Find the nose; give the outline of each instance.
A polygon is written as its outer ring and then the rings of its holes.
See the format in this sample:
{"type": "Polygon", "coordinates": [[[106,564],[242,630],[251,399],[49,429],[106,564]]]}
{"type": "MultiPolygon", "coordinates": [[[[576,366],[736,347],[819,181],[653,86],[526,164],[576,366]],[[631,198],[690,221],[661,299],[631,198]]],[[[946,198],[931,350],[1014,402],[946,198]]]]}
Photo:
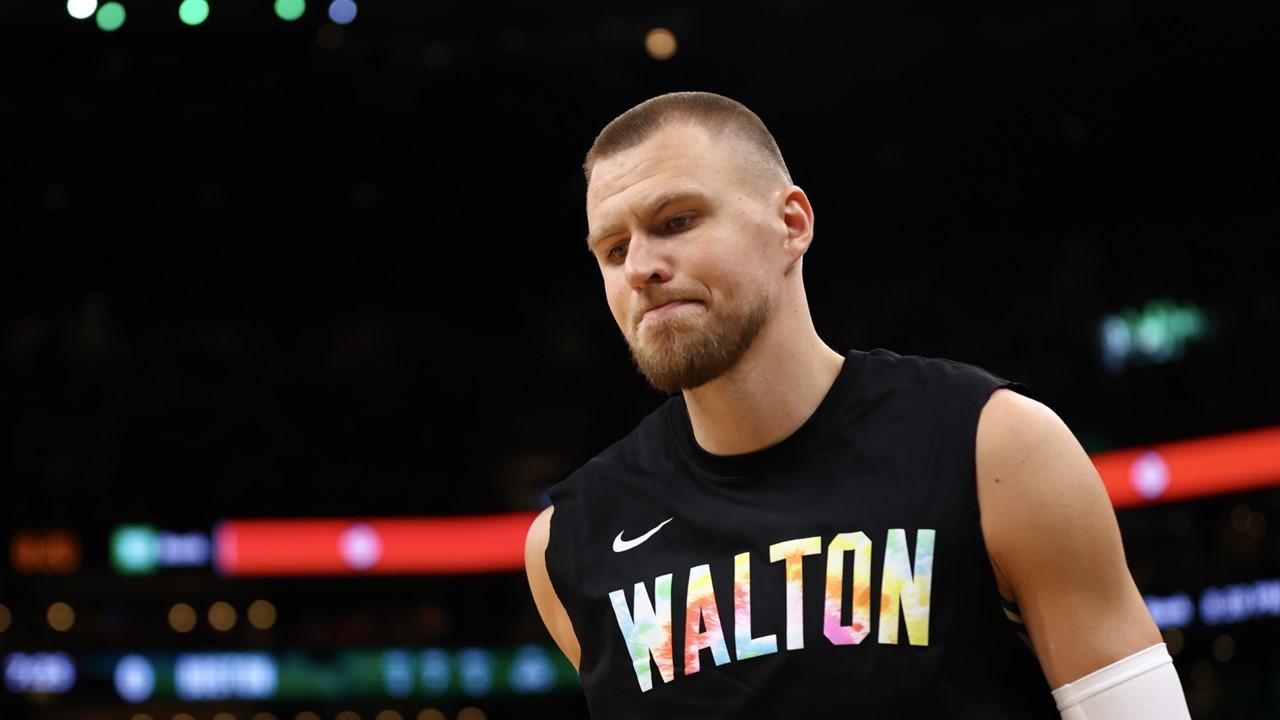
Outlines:
{"type": "Polygon", "coordinates": [[[668,245],[643,233],[636,233],[629,239],[624,267],[628,283],[636,289],[641,289],[648,284],[665,282],[671,279],[673,271],[668,245]]]}

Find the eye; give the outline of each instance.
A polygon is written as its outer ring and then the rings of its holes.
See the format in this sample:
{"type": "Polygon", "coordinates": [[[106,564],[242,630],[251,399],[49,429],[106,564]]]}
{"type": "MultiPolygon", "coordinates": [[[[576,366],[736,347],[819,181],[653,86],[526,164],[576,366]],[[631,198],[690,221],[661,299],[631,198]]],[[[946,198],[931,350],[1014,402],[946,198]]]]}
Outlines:
{"type": "Polygon", "coordinates": [[[614,261],[620,261],[625,257],[627,245],[625,242],[620,242],[609,249],[606,255],[607,259],[614,261]]]}
{"type": "Polygon", "coordinates": [[[676,230],[682,230],[688,228],[693,219],[693,213],[684,213],[679,215],[674,216],[667,220],[666,227],[676,230]]]}

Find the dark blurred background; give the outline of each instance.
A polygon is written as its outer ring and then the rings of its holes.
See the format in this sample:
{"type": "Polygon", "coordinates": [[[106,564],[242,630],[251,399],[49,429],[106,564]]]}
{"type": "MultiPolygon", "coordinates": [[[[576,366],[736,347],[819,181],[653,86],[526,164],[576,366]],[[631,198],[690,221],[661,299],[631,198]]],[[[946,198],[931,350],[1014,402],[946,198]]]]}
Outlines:
{"type": "MultiPolygon", "coordinates": [[[[586,252],[582,156],[603,124],[635,103],[669,90],[710,89],[746,103],[768,124],[816,211],[816,239],[804,267],[816,325],[829,345],[959,359],[1027,383],[1094,455],[1280,425],[1280,292],[1274,246],[1280,235],[1280,145],[1274,97],[1280,12],[1274,3],[1239,0],[1189,7],[1167,3],[661,3],[257,2],[71,3],[0,0],[0,177],[4,458],[0,526],[8,555],[0,567],[1,718],[163,720],[373,720],[587,716],[576,678],[542,628],[522,571],[243,577],[214,569],[218,523],[237,519],[527,517],[546,504],[545,489],[624,434],[662,401],[635,372],[604,301],[597,264],[586,252]]],[[[1280,718],[1280,471],[1246,487],[1118,507],[1130,567],[1164,633],[1196,718],[1280,718]]]]}

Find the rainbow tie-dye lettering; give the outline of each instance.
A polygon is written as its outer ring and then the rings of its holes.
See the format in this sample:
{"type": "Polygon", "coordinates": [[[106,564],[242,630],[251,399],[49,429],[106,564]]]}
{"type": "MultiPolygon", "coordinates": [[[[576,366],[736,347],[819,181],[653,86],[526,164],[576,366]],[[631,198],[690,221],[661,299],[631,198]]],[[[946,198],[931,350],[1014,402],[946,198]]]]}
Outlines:
{"type": "MultiPolygon", "coordinates": [[[[916,535],[914,567],[910,561],[904,528],[888,530],[879,606],[879,644],[899,644],[899,608],[906,621],[908,644],[916,646],[928,645],[935,529],[918,529],[916,535]]],[[[861,531],[840,533],[828,542],[822,632],[832,645],[857,645],[865,639],[871,630],[871,579],[872,541],[861,531]],[[845,553],[853,552],[852,608],[850,625],[842,625],[845,553]]],[[[646,692],[653,688],[651,656],[665,684],[676,679],[673,656],[671,593],[673,574],[668,573],[656,578],[652,601],[645,582],[636,582],[630,609],[623,588],[608,593],[620,630],[627,645],[640,688],[646,692]]],[[[708,563],[690,567],[687,584],[683,662],[683,675],[700,672],[701,650],[709,649],[717,667],[731,661],[721,622],[708,563]]],[[[786,585],[786,650],[804,649],[802,558],[822,553],[822,537],[814,536],[777,542],[769,546],[770,562],[784,562],[786,585]]],[[[750,580],[751,554],[747,551],[734,556],[734,661],[778,652],[777,635],[752,637],[750,580]]]]}
{"type": "Polygon", "coordinates": [[[671,613],[671,590],[672,574],[668,573],[656,578],[656,609],[650,600],[644,582],[636,582],[635,587],[635,618],[628,611],[624,591],[620,589],[610,592],[610,598],[620,627],[628,645],[637,677],[643,692],[653,688],[649,658],[651,653],[656,662],[664,682],[669,683],[674,679],[674,666],[672,654],[671,613]]]}

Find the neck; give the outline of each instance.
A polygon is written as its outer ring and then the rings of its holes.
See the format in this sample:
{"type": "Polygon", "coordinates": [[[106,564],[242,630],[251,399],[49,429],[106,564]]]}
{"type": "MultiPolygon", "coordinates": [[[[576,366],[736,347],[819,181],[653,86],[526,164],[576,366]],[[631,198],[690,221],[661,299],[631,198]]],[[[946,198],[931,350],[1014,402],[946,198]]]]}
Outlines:
{"type": "Polygon", "coordinates": [[[813,413],[831,388],[843,365],[844,356],[828,347],[818,336],[805,312],[803,318],[792,318],[792,322],[772,322],[764,328],[737,365],[724,375],[702,386],[683,391],[695,439],[704,450],[717,455],[733,455],[755,451],[776,444],[796,431],[813,413]]]}

